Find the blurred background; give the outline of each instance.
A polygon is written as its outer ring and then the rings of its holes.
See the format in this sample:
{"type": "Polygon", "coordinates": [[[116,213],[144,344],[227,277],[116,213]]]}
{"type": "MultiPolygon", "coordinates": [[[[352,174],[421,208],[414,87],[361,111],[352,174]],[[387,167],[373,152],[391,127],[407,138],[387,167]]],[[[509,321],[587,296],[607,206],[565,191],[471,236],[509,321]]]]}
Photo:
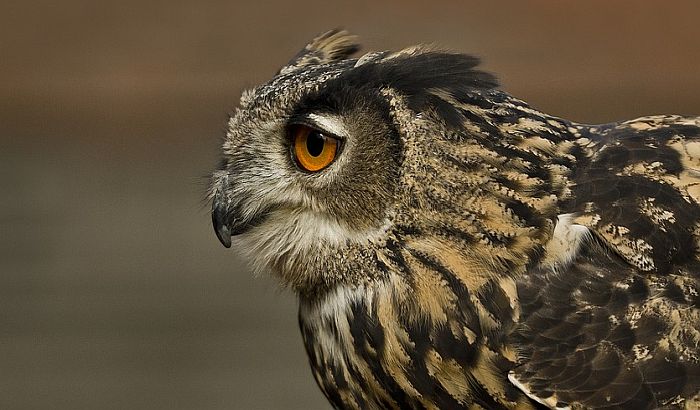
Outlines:
{"type": "Polygon", "coordinates": [[[215,167],[228,113],[235,108],[241,90],[265,81],[317,33],[340,25],[360,35],[366,50],[393,49],[425,41],[483,57],[484,67],[500,76],[503,88],[544,111],[581,122],[600,123],[657,113],[700,114],[700,3],[694,0],[654,2],[591,1],[581,2],[531,1],[363,1],[341,3],[321,1],[259,1],[247,3],[215,0],[191,2],[117,0],[99,1],[30,1],[4,1],[0,6],[0,409],[321,409],[329,408],[313,381],[297,329],[295,300],[267,277],[253,278],[234,251],[222,248],[211,231],[208,207],[203,201],[207,174],[215,167]]]}

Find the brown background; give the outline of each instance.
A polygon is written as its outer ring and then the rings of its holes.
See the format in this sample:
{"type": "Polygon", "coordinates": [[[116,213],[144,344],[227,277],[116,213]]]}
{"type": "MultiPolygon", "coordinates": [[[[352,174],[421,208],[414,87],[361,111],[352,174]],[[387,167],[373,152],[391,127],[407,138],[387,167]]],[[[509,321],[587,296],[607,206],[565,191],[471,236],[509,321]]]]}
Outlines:
{"type": "Polygon", "coordinates": [[[206,205],[202,201],[207,174],[216,164],[227,113],[235,107],[241,89],[266,80],[314,34],[339,25],[360,34],[367,49],[393,49],[419,42],[430,42],[482,56],[486,68],[499,74],[505,89],[547,112],[583,122],[604,122],[655,113],[700,114],[700,5],[696,0],[652,2],[583,1],[475,2],[402,1],[335,3],[322,1],[237,3],[233,0],[192,2],[114,0],[106,1],[3,1],[0,11],[0,409],[139,409],[328,408],[310,375],[296,326],[296,308],[292,296],[279,290],[270,278],[253,278],[233,251],[223,249],[212,234],[206,205]]]}

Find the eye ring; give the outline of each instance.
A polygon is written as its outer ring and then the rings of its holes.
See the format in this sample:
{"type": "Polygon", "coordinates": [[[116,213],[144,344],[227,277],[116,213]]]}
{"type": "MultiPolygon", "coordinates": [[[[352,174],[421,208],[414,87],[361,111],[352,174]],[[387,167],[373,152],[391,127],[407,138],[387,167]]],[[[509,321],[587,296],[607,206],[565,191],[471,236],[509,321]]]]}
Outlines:
{"type": "Polygon", "coordinates": [[[291,148],[292,155],[296,163],[302,170],[314,173],[322,170],[328,167],[336,159],[340,146],[340,140],[321,131],[315,128],[300,124],[292,126],[290,130],[291,148]]]}

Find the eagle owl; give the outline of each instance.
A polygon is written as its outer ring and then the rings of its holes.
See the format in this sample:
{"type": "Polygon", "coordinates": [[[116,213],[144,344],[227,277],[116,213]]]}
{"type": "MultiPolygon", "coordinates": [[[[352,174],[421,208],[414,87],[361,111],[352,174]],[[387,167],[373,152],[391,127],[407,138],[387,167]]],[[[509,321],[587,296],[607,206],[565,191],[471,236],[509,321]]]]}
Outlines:
{"type": "Polygon", "coordinates": [[[582,125],[543,113],[498,89],[495,77],[478,69],[475,57],[418,46],[395,52],[373,52],[352,59],[358,48],[352,36],[335,29],[313,40],[267,83],[243,93],[239,107],[229,122],[220,168],[213,173],[210,195],[214,228],[221,243],[246,255],[255,270],[270,272],[298,295],[300,328],[314,378],[334,408],[625,409],[700,409],[700,118],[664,115],[602,125],[582,125]]]}

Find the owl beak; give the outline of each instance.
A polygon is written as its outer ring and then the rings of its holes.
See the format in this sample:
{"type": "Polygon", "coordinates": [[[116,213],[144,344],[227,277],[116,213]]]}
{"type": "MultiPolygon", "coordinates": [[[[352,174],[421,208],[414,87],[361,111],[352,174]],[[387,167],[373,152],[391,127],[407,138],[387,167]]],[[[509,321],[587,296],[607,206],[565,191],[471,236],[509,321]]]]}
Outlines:
{"type": "Polygon", "coordinates": [[[232,236],[240,235],[261,224],[273,208],[269,207],[258,211],[254,215],[246,217],[242,217],[240,210],[241,204],[236,201],[225,194],[228,180],[224,179],[220,185],[214,187],[215,192],[213,197],[211,214],[213,227],[217,237],[224,247],[230,248],[232,244],[232,236]]]}
{"type": "Polygon", "coordinates": [[[212,205],[212,219],[213,227],[217,237],[224,247],[229,248],[231,247],[231,229],[229,225],[229,211],[228,202],[220,192],[216,192],[212,205]]]}

